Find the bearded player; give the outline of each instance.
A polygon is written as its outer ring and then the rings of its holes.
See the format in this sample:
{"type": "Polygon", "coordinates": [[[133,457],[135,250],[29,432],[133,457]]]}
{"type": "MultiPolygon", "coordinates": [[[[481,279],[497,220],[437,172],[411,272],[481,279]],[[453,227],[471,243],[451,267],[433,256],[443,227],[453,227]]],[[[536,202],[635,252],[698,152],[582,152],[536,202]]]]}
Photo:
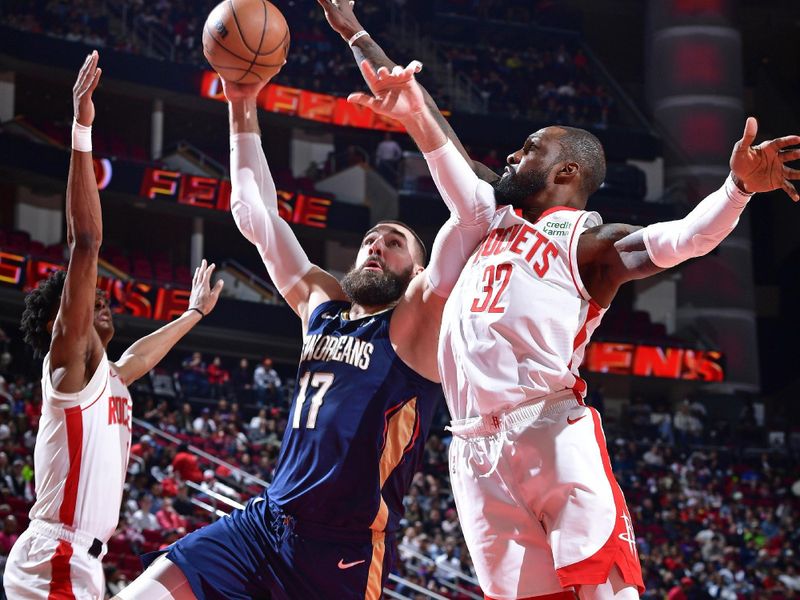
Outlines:
{"type": "MultiPolygon", "coordinates": [[[[753,193],[782,189],[796,202],[800,197],[790,181],[800,179],[800,172],[785,165],[800,158],[800,136],[789,136],[753,145],[757,131],[756,119],[750,117],[730,159],[731,174],[720,189],[708,196],[683,219],[640,227],[622,224],[603,224],[599,214],[585,210],[588,198],[603,182],[606,164],[603,148],[595,136],[585,130],[561,126],[547,127],[528,136],[520,149],[509,155],[504,175],[492,184],[479,180],[458,153],[435,180],[444,197],[467,199],[490,192],[499,204],[486,238],[473,255],[450,296],[443,315],[439,351],[439,370],[451,415],[450,473],[460,521],[480,582],[488,598],[507,600],[524,598],[625,600],[636,598],[644,590],[632,522],[621,491],[612,473],[599,414],[584,404],[586,385],[578,371],[588,341],[623,283],[647,277],[713,250],[733,230],[753,193]]],[[[361,66],[376,98],[357,93],[351,100],[380,112],[387,98],[401,94],[423,98],[417,83],[384,69],[375,74],[366,62],[361,66]]]]}

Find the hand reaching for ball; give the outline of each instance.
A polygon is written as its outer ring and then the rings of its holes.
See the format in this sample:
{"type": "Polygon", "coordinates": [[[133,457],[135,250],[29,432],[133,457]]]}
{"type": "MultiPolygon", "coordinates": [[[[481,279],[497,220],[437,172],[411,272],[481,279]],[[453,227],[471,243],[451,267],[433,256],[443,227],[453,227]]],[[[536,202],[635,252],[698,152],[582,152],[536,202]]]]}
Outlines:
{"type": "Polygon", "coordinates": [[[230,82],[221,77],[221,79],[224,93],[227,99],[232,102],[239,100],[255,99],[268,82],[268,79],[257,83],[245,84],[230,82]]]}

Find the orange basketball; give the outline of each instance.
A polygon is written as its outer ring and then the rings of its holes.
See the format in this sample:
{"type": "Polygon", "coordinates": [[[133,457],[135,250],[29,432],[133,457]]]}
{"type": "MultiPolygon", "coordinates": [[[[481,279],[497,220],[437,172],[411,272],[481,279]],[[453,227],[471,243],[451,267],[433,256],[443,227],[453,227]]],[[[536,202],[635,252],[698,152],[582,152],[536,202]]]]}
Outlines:
{"type": "Polygon", "coordinates": [[[245,84],[257,83],[273,76],[281,69],[287,57],[290,40],[289,30],[284,15],[268,0],[224,0],[211,11],[205,23],[202,38],[204,55],[216,72],[227,81],[245,84]]]}

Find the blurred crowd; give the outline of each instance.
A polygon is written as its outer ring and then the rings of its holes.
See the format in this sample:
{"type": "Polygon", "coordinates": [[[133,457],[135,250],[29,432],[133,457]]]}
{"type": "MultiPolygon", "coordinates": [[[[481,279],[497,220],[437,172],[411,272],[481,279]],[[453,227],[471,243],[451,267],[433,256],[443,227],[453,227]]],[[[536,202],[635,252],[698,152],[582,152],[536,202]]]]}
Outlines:
{"type": "MultiPolygon", "coordinates": [[[[443,61],[471,81],[491,112],[533,118],[542,122],[602,127],[615,119],[615,104],[611,95],[593,79],[588,58],[579,50],[549,43],[519,48],[519,33],[512,33],[509,38],[518,42],[516,46],[500,46],[496,35],[477,51],[474,36],[461,34],[454,40],[442,40],[439,49],[443,61]]],[[[155,47],[159,54],[177,62],[208,66],[202,54],[201,34],[205,17],[217,1],[163,0],[148,3],[143,0],[78,0],[74,3],[63,0],[9,0],[2,9],[3,21],[12,27],[78,42],[99,48],[107,47],[136,54],[150,54],[155,47]]],[[[316,3],[288,2],[280,5],[291,30],[291,48],[287,63],[274,81],[280,84],[335,95],[345,95],[364,86],[352,57],[336,34],[331,31],[316,3]]],[[[366,2],[359,10],[359,18],[390,55],[402,61],[409,58],[408,53],[394,46],[392,36],[384,34],[388,21],[387,8],[366,2]]],[[[545,5],[531,9],[528,2],[495,3],[490,0],[481,1],[451,4],[474,15],[495,10],[495,4],[504,5],[504,13],[512,17],[521,11],[526,15],[533,12],[542,16],[549,13],[545,5]]],[[[427,72],[421,76],[442,110],[453,110],[444,83],[426,79],[427,72]]],[[[396,11],[412,11],[413,4],[395,0],[389,5],[396,11]]],[[[529,23],[529,17],[517,16],[517,23],[529,23]]],[[[449,13],[453,7],[443,6],[441,10],[449,13]]]]}
{"type": "MultiPolygon", "coordinates": [[[[685,402],[671,409],[645,410],[645,401],[632,402],[616,425],[608,423],[610,456],[632,512],[647,589],[644,599],[688,600],[700,598],[776,600],[800,597],[800,498],[800,471],[790,451],[764,453],[739,446],[709,446],[710,427],[704,427],[702,404],[685,402]],[[620,436],[623,431],[639,431],[635,438],[620,436]]],[[[228,361],[194,352],[171,369],[157,370],[132,389],[137,425],[119,526],[105,559],[109,594],[115,593],[140,571],[137,553],[158,549],[212,520],[211,510],[222,514],[256,494],[271,480],[287,420],[293,383],[289,375],[278,373],[269,357],[252,366],[248,360],[228,361]]],[[[404,501],[407,510],[398,535],[401,561],[396,573],[408,581],[452,598],[461,598],[454,585],[474,591],[478,588],[456,574],[475,575],[462,537],[448,481],[447,454],[449,439],[444,433],[445,414],[441,411],[428,441],[422,471],[418,472],[404,501]]],[[[0,518],[4,518],[0,541],[0,554],[4,557],[27,522],[27,512],[34,497],[32,452],[41,408],[40,381],[13,372],[9,352],[0,355],[0,518]]],[[[591,399],[602,410],[602,397],[598,392],[591,399]]],[[[415,592],[402,586],[397,590],[413,598],[415,592]]]]}

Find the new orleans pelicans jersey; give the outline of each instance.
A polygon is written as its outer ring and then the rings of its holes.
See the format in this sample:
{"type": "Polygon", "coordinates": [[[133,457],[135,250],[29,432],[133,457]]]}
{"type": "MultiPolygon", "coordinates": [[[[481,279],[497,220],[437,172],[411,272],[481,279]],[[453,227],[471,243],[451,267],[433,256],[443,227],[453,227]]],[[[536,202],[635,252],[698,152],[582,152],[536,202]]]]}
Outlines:
{"type": "Polygon", "coordinates": [[[580,278],[576,256],[578,238],[583,231],[602,222],[597,213],[559,207],[546,211],[535,224],[519,217],[510,206],[497,209],[487,238],[479,246],[459,279],[445,306],[439,345],[439,367],[445,394],[453,419],[458,420],[510,409],[519,404],[569,388],[582,398],[587,388],[578,371],[589,339],[606,310],[591,300],[580,278]]]}
{"type": "Polygon", "coordinates": [[[49,354],[44,358],[42,384],[43,398],[42,413],[34,453],[36,500],[30,512],[30,518],[59,523],[81,530],[105,542],[116,529],[130,450],[132,402],[126,386],[104,353],[88,385],[79,393],[62,393],[54,390],[50,376],[49,354]]]}
{"type": "Polygon", "coordinates": [[[295,393],[274,479],[266,495],[287,513],[303,521],[338,528],[394,532],[404,512],[402,498],[421,462],[425,441],[441,391],[440,385],[426,379],[404,364],[390,345],[389,328],[392,310],[354,320],[345,317],[350,305],[344,302],[325,302],[312,313],[304,340],[295,393]]]}

